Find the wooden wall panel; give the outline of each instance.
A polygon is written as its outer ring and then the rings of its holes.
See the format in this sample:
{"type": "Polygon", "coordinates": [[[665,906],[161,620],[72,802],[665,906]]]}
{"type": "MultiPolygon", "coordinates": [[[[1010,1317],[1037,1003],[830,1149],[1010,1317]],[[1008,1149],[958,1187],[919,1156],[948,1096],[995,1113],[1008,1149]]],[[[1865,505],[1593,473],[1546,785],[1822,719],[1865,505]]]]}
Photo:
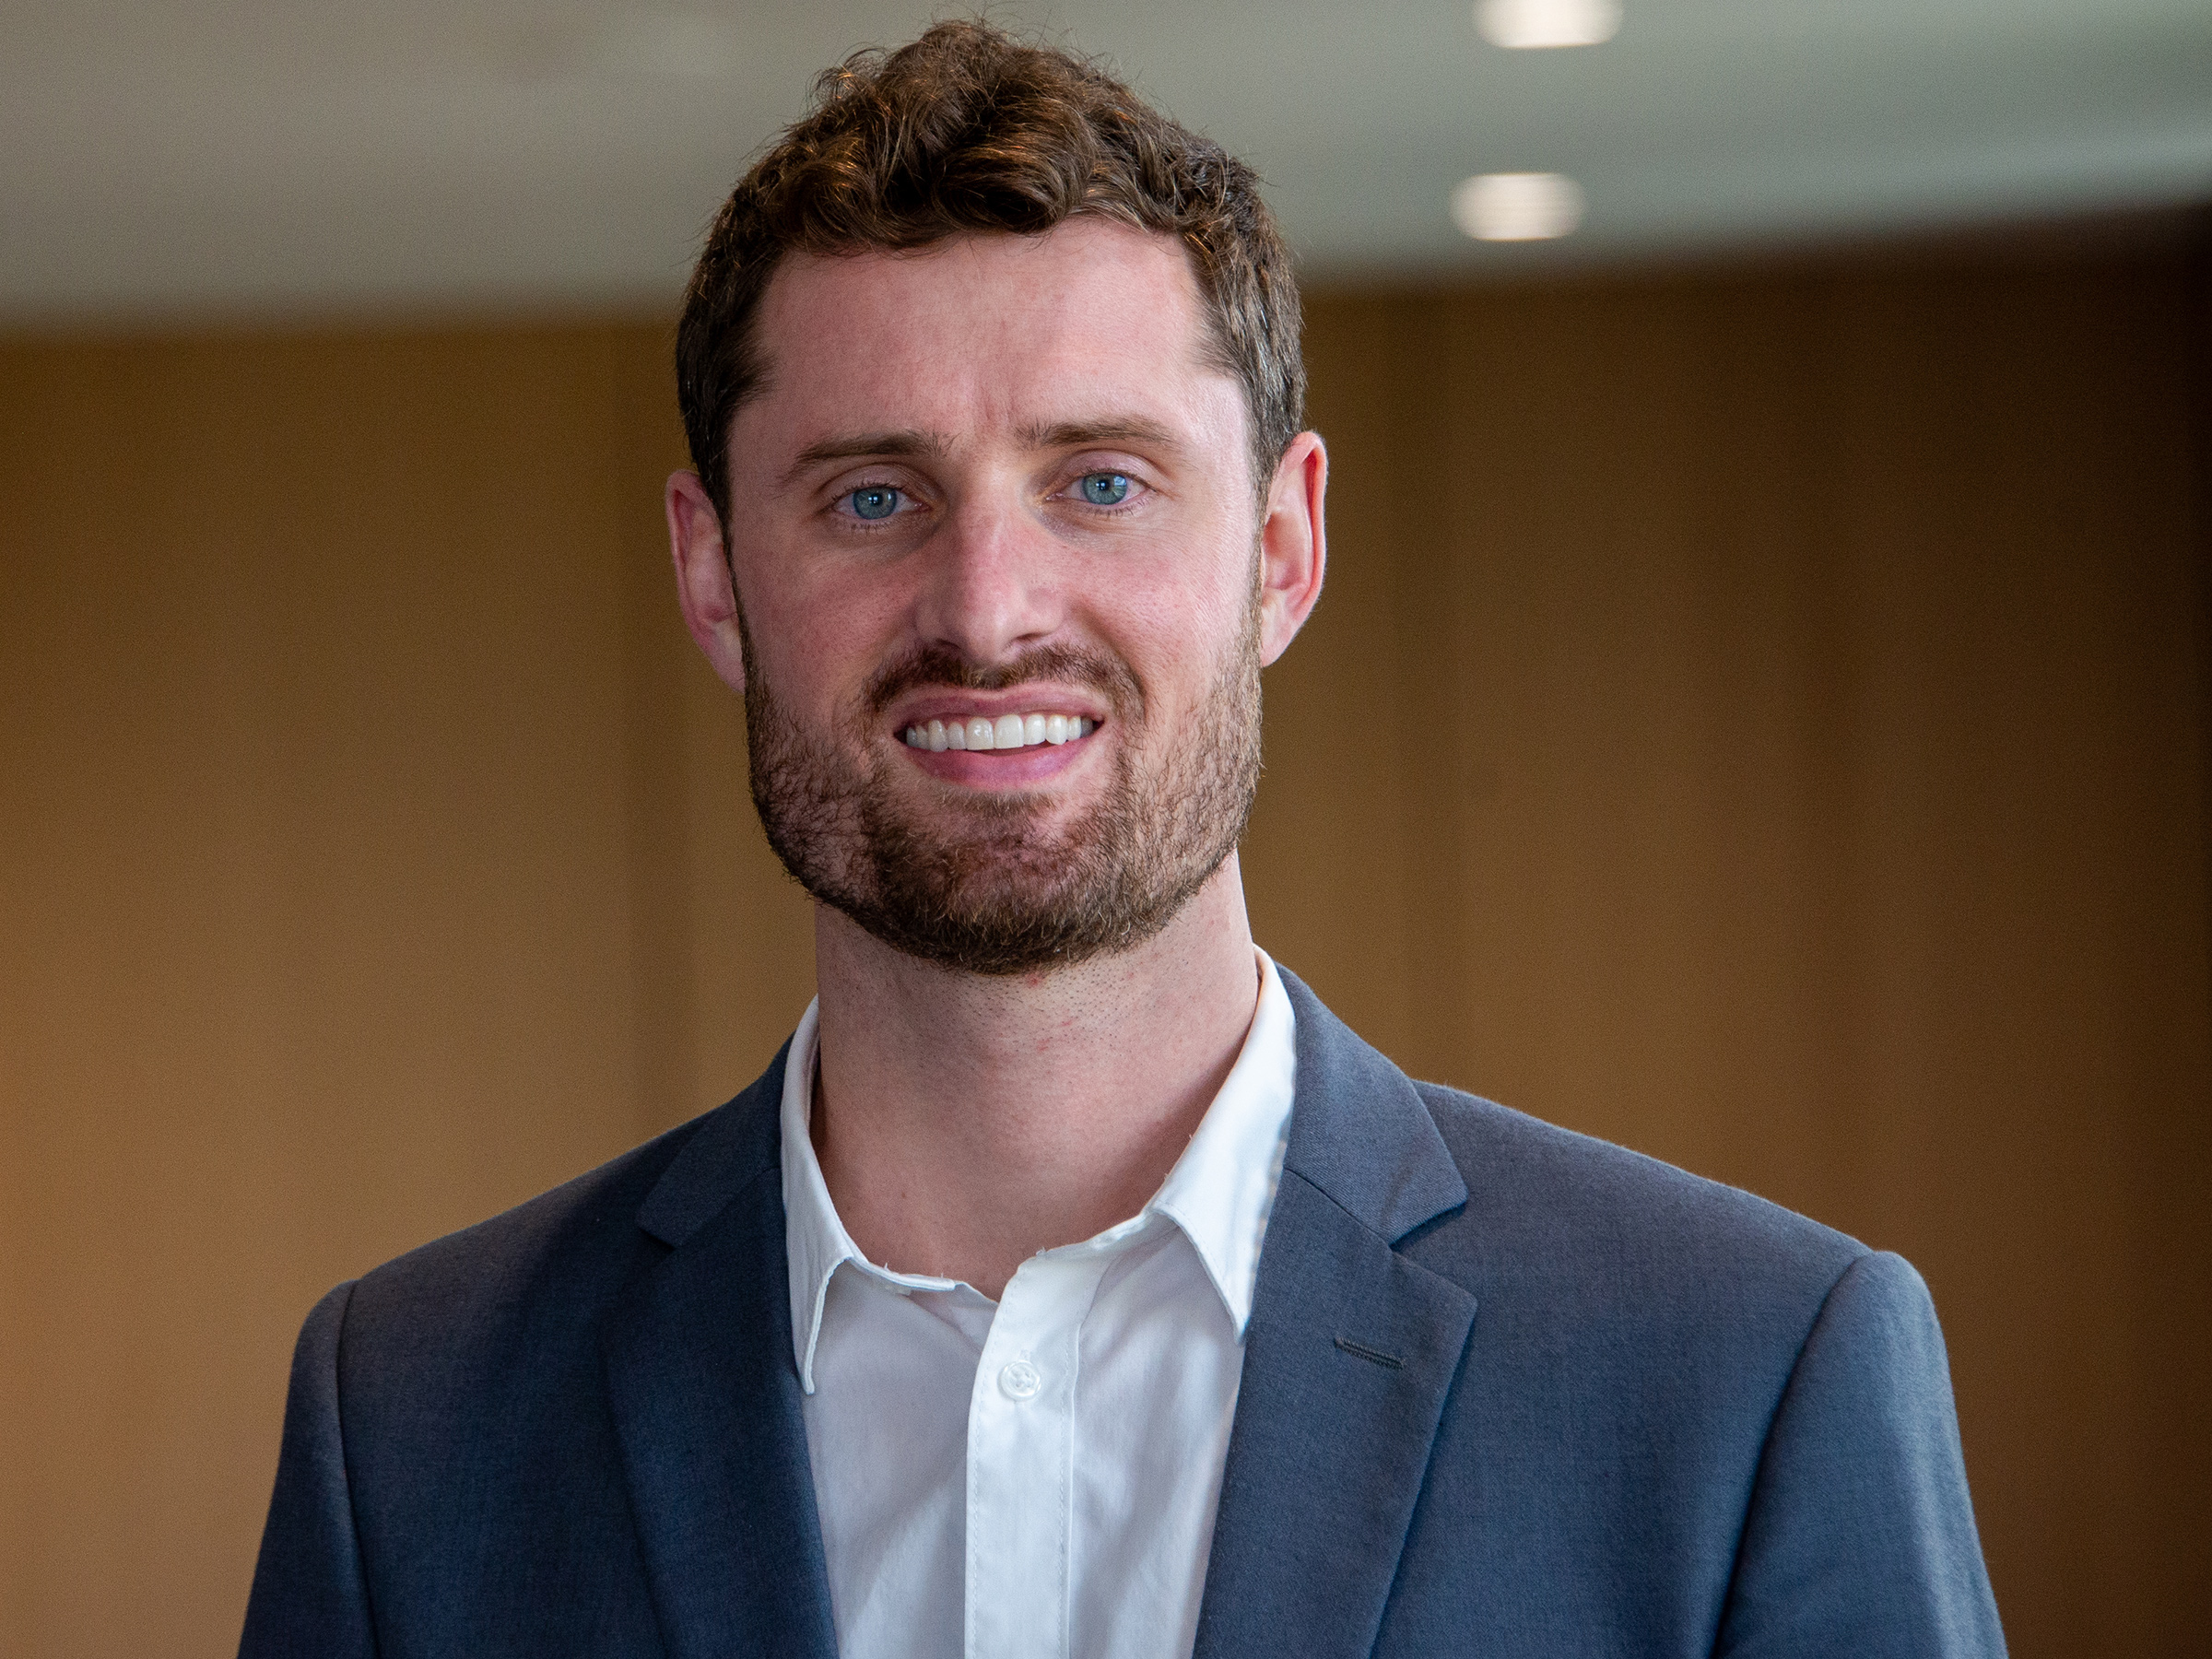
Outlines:
{"type": "MultiPolygon", "coordinates": [[[[690,1051],[692,963],[668,950],[671,915],[689,915],[688,868],[665,827],[689,813],[678,708],[688,648],[679,624],[640,634],[641,585],[670,613],[654,497],[671,459],[662,330],[640,328],[10,347],[0,366],[0,1652],[45,1655],[216,1654],[233,1643],[273,1464],[289,1343],[308,1306],[329,1285],[576,1173],[711,1101],[690,1051]]],[[[796,1009],[780,1005],[734,1044],[755,1070],[796,1009]]],[[[708,917],[742,934],[742,895],[708,917]]]]}
{"type": "MultiPolygon", "coordinates": [[[[1963,257],[1498,290],[1324,295],[1309,318],[1315,418],[1333,453],[1331,584],[1311,629],[1268,679],[1268,772],[1244,860],[1260,938],[1407,1066],[1743,1184],[1913,1257],[1944,1311],[1986,1542],[2018,1654],[2181,1653],[2208,1626],[2203,1523],[2212,1018],[2206,900],[2205,504],[2186,352],[2202,300],[2162,256],[2042,265],[1963,257]]],[[[769,856],[747,803],[740,712],[691,652],[672,605],[656,494],[678,452],[666,399],[665,326],[618,324],[0,345],[0,1652],[216,1655],[233,1642],[270,1474],[290,1336],[327,1285],[559,1180],[731,1094],[771,1054],[810,993],[807,906],[769,856]]]]}
{"type": "Polygon", "coordinates": [[[1740,1184],[1912,1258],[1945,1314],[1987,1552],[2018,1654],[2183,1654],[2212,1626],[2200,1493],[2212,1468],[2197,1388],[2212,1322],[2206,1126],[2212,1102],[2206,887],[2205,519],[2190,341],[2201,300],[2178,261],[2100,265],[1925,265],[1324,300],[1313,309],[1315,411],[1341,480],[1330,594],[1270,686],[1269,775],[1245,861],[1260,936],[1410,1067],[1740,1184]]]}

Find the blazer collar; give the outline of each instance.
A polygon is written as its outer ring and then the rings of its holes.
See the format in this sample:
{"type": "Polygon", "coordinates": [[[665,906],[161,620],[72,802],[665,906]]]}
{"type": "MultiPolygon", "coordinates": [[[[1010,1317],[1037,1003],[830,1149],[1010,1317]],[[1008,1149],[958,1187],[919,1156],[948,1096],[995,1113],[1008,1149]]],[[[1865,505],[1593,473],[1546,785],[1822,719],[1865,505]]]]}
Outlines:
{"type": "Polygon", "coordinates": [[[1296,1098],[1285,1169],[1303,1178],[1360,1223],[1392,1244],[1426,1222],[1467,1202],[1468,1191],[1418,1091],[1400,1069],[1346,1026],[1292,972],[1277,968],[1297,1017],[1296,1098]]]}
{"type": "Polygon", "coordinates": [[[1466,1187],[1419,1093],[1404,1075],[1334,1018],[1301,982],[1284,973],[1298,1020],[1298,1086],[1283,1180],[1265,1242],[1198,1624],[1195,1659],[1253,1659],[1288,1652],[1325,1659],[1369,1654],[1376,1640],[1445,1403],[1459,1372],[1477,1308],[1473,1294],[1392,1248],[1411,1230],[1466,1202],[1466,1187]]]}
{"type": "Polygon", "coordinates": [[[637,1217],[639,1227],[672,1248],[680,1248],[760,1172],[777,1168],[780,1145],[777,1113],[790,1047],[788,1040],[759,1077],[724,1106],[706,1115],[650,1192],[637,1217]]]}
{"type": "Polygon", "coordinates": [[[766,1653],[834,1659],[835,1640],[796,1374],[793,1368],[775,1113],[784,1061],[781,1053],[763,1078],[699,1126],[651,1193],[637,1219],[671,1252],[632,1284],[613,1312],[603,1350],[606,1378],[644,1562],[665,1646],[674,1659],[735,1659],[766,1653]]]}

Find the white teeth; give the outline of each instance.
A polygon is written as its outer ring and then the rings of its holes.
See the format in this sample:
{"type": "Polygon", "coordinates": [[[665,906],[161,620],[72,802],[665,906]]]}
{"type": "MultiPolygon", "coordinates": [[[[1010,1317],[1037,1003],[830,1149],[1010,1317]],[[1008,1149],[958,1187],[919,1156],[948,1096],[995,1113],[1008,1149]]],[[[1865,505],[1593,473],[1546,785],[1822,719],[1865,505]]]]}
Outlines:
{"type": "Polygon", "coordinates": [[[935,719],[906,727],[900,737],[907,746],[934,751],[1009,749],[1045,744],[1061,745],[1088,735],[1096,729],[1096,721],[1061,713],[1005,714],[994,719],[978,715],[964,721],[935,719]]]}

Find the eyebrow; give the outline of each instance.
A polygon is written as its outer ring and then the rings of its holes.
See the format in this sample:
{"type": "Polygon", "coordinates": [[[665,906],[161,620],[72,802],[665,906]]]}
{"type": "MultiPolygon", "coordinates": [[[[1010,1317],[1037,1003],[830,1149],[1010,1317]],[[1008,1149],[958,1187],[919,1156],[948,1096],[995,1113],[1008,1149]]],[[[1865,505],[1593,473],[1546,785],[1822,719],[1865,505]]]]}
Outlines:
{"type": "Polygon", "coordinates": [[[1164,449],[1180,453],[1184,446],[1175,433],[1161,424],[1138,417],[1116,417],[1091,422],[1064,423],[1026,428],[1020,435],[1031,447],[1042,449],[1069,449],[1120,442],[1164,449]]]}
{"type": "MultiPolygon", "coordinates": [[[[883,457],[941,457],[953,447],[944,435],[909,429],[829,438],[803,448],[784,476],[785,488],[794,485],[805,473],[825,462],[883,457]]],[[[1030,448],[1048,450],[1075,449],[1109,443],[1132,443],[1181,453],[1185,446],[1167,426],[1139,417],[1114,417],[1094,421],[1030,425],[1017,434],[1030,448]]]]}
{"type": "Polygon", "coordinates": [[[911,429],[857,434],[827,439],[803,448],[784,476],[784,487],[789,488],[806,471],[825,462],[877,457],[928,457],[943,455],[951,447],[943,436],[911,429]]]}

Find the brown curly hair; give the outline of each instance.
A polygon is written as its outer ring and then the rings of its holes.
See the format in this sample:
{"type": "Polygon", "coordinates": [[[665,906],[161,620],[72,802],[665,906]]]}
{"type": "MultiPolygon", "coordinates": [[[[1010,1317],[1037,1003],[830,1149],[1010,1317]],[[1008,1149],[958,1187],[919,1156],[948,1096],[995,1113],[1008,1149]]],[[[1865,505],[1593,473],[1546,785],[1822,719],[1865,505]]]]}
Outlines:
{"type": "Polygon", "coordinates": [[[1096,65],[1020,41],[983,21],[943,21],[900,50],[860,52],[818,78],[809,112],[779,138],[741,180],[717,217],[688,285],[675,349],[678,395],[693,464],[719,513],[728,519],[727,436],[734,415],[762,374],[751,322],[781,256],[794,250],[816,255],[914,249],[966,232],[1039,234],[1084,213],[1180,238],[1192,259],[1218,366],[1242,382],[1251,420],[1255,482],[1262,491],[1303,418],[1304,382],[1297,290],[1288,251],[1244,163],[1153,109],[1096,65]]]}

